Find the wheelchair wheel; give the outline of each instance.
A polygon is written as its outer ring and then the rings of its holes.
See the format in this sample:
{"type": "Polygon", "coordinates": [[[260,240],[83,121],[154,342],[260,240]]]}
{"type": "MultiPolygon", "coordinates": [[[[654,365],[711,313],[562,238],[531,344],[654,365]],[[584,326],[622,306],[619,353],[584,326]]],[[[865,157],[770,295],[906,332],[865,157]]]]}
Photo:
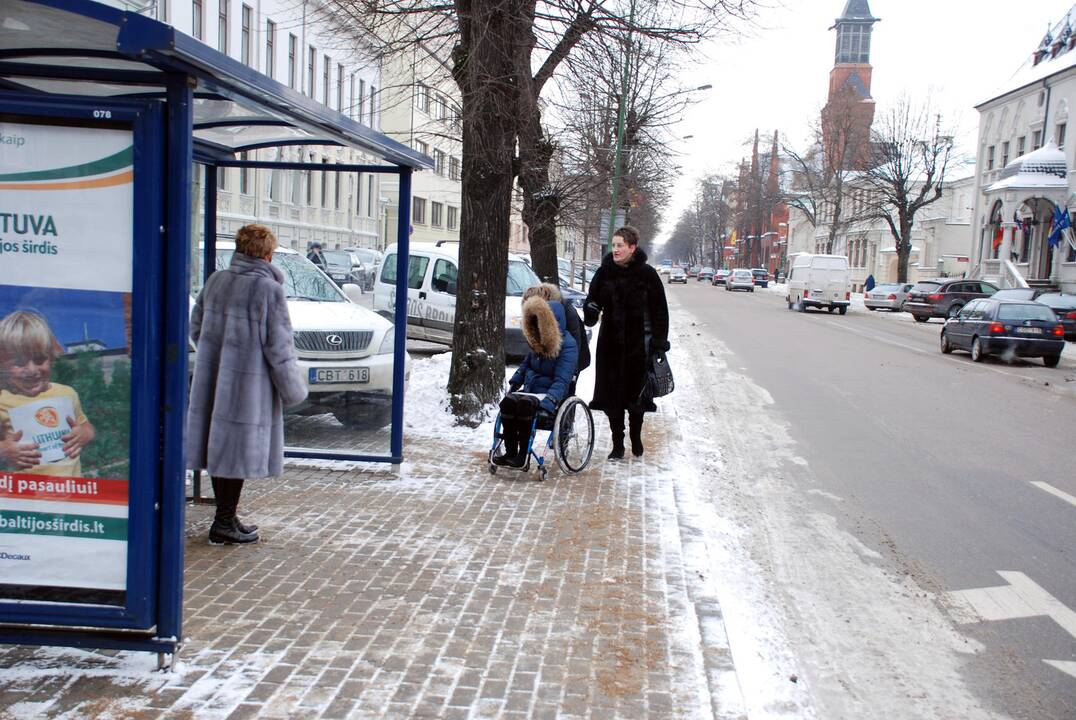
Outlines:
{"type": "Polygon", "coordinates": [[[584,470],[592,455],[595,440],[593,419],[589,408],[582,399],[572,396],[562,403],[557,414],[554,427],[555,440],[554,444],[556,461],[561,470],[567,474],[574,474],[584,470]]]}

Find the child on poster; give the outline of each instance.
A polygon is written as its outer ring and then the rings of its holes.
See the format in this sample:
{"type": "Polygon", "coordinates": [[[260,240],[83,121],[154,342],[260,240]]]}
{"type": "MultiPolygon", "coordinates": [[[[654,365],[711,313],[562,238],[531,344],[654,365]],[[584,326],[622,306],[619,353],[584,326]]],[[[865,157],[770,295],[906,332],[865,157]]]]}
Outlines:
{"type": "Polygon", "coordinates": [[[47,321],[37,313],[18,310],[0,320],[0,466],[27,473],[81,478],[80,452],[95,438],[96,431],[83,412],[77,392],[71,387],[51,382],[51,373],[57,344],[47,321]]]}

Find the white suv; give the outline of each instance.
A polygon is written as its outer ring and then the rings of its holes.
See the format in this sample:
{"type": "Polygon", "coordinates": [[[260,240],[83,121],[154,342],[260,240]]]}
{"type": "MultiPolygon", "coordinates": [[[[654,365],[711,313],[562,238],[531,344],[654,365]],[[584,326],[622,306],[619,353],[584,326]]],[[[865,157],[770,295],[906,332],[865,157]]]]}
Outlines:
{"type": "MultiPolygon", "coordinates": [[[[379,314],[352,302],[322,271],[297,251],[281,247],[275,251],[272,262],[284,273],[284,286],[299,364],[307,381],[309,394],[303,404],[288,409],[289,413],[308,415],[331,413],[345,426],[356,429],[377,429],[391,422],[392,381],[394,340],[393,324],[379,314]]],[[[228,267],[235,248],[234,242],[218,241],[216,265],[218,272],[228,267]]],[[[409,378],[410,358],[405,353],[405,378],[409,378]]]]}

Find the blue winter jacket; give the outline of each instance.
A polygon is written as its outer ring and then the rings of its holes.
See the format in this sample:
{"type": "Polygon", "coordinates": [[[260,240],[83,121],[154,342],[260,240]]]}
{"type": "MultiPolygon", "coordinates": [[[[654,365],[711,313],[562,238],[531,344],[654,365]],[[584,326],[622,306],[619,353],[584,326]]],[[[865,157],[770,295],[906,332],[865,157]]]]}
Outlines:
{"type": "Polygon", "coordinates": [[[567,330],[564,305],[559,302],[550,303],[539,297],[527,299],[523,307],[523,334],[531,350],[522,362],[508,384],[513,387],[519,386],[523,392],[548,395],[539,406],[550,414],[567,396],[576,371],[579,350],[576,341],[567,330]]]}

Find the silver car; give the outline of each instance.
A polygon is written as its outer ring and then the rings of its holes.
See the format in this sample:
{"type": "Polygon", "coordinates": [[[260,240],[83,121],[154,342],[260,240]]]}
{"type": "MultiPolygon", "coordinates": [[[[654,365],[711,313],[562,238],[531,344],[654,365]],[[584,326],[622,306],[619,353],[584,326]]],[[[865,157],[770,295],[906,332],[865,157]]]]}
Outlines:
{"type": "Polygon", "coordinates": [[[864,303],[868,310],[885,309],[894,312],[903,311],[903,306],[910,290],[914,286],[913,282],[902,284],[878,284],[869,292],[865,293],[864,303]]]}
{"type": "Polygon", "coordinates": [[[725,282],[725,287],[727,291],[736,290],[746,290],[750,292],[754,292],[754,277],[752,271],[748,269],[734,269],[729,275],[725,282]]]}

